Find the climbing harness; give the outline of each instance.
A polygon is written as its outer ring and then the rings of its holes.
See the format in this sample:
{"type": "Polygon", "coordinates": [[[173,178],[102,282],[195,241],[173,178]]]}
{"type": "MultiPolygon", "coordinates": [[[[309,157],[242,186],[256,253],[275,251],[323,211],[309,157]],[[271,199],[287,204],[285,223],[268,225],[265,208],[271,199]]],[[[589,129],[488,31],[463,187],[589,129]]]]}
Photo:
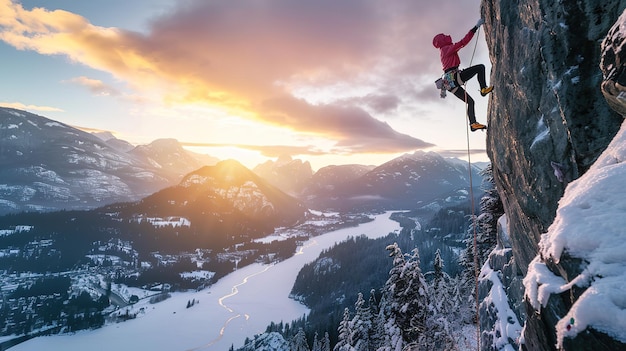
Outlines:
{"type": "MultiPolygon", "coordinates": [[[[473,233],[473,250],[475,282],[476,324],[477,322],[477,351],[480,350],[480,321],[479,304],[478,281],[480,270],[478,266],[477,234],[477,227],[475,211],[475,203],[473,191],[472,169],[469,134],[469,127],[468,125],[466,131],[468,166],[469,174],[471,210],[473,233]]],[[[469,66],[471,67],[476,50],[478,41],[478,37],[481,29],[479,27],[476,33],[476,40],[469,66]]],[[[465,90],[465,94],[466,112],[468,107],[467,98],[467,93],[466,82],[462,82],[465,90]]]]}
{"type": "Polygon", "coordinates": [[[446,92],[449,91],[453,92],[457,88],[460,86],[458,80],[457,81],[458,75],[458,69],[454,69],[444,73],[441,78],[437,79],[435,82],[436,87],[440,90],[440,98],[446,98],[446,92]]]}

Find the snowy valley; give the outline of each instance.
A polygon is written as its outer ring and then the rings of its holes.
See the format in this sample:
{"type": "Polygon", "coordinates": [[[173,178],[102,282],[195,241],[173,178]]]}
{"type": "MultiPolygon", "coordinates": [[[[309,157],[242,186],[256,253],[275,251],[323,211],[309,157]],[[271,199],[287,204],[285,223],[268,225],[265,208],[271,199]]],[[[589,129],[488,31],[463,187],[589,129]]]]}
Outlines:
{"type": "MultiPolygon", "coordinates": [[[[94,350],[125,349],[138,349],[169,350],[173,349],[226,350],[232,345],[243,345],[244,339],[260,332],[273,321],[297,319],[309,311],[306,307],[289,297],[289,292],[300,267],[317,256],[324,249],[351,236],[364,234],[373,239],[399,230],[398,223],[389,219],[389,213],[374,216],[374,220],[356,227],[341,229],[305,241],[297,255],[283,261],[271,264],[254,263],[231,273],[206,289],[172,292],[169,298],[159,303],[150,302],[150,297],[157,295],[161,292],[129,288],[121,284],[112,284],[113,291],[127,300],[134,295],[140,298],[137,302],[119,309],[111,315],[130,315],[135,316],[126,322],[108,323],[103,328],[91,331],[87,330],[69,334],[37,338],[17,346],[14,350],[39,350],[43,348],[71,350],[83,350],[87,347],[94,350]]],[[[329,214],[326,222],[312,221],[308,224],[319,226],[330,225],[339,219],[329,214]]],[[[88,284],[82,288],[89,288],[93,284],[88,284]]]]}
{"type": "MultiPolygon", "coordinates": [[[[455,221],[433,228],[423,228],[436,234],[453,226],[455,235],[437,244],[448,249],[446,253],[453,262],[459,254],[451,247],[462,244],[462,222],[467,210],[467,166],[432,153],[417,152],[374,168],[359,168],[367,171],[353,173],[351,177],[303,178],[325,190],[316,192],[306,185],[301,197],[311,201],[309,206],[320,206],[318,199],[328,196],[326,183],[341,187],[348,183],[358,186],[331,200],[335,203],[325,209],[344,208],[356,197],[379,199],[372,202],[360,202],[363,207],[357,211],[325,212],[308,209],[302,201],[288,195],[234,160],[221,161],[214,165],[202,167],[183,176],[178,184],[163,189],[134,202],[120,202],[85,211],[36,212],[11,214],[0,218],[0,266],[2,270],[2,334],[6,335],[3,348],[19,342],[18,348],[29,348],[47,335],[66,335],[96,328],[118,328],[136,320],[152,320],[155,315],[146,312],[159,306],[169,306],[191,294],[183,292],[197,291],[196,295],[177,305],[199,311],[200,295],[208,293],[225,279],[231,279],[253,267],[271,267],[299,256],[311,245],[315,246],[324,234],[356,227],[355,237],[364,234],[359,230],[373,220],[372,214],[399,207],[408,201],[418,207],[409,217],[393,219],[386,222],[421,228],[420,223],[442,212],[446,218],[454,214],[455,221]],[[428,193],[417,195],[422,188],[431,189],[428,193]]],[[[247,337],[251,337],[275,320],[264,319],[247,337]]],[[[383,280],[364,289],[375,289],[384,282],[387,266],[382,265],[383,272],[376,277],[383,280]]],[[[300,318],[307,308],[291,299],[299,312],[295,316],[278,318],[300,318]]],[[[378,229],[367,236],[386,235],[394,230],[378,229]]],[[[235,334],[229,340],[243,343],[245,336],[235,334]]],[[[383,247],[372,254],[385,261],[383,247]]],[[[289,291],[295,278],[280,285],[289,291]]],[[[328,324],[334,341],[337,333],[334,326],[328,324]]],[[[331,174],[337,169],[329,168],[322,173],[331,174]]],[[[344,296],[342,304],[353,303],[344,296]]],[[[56,167],[64,167],[61,159],[56,167]]],[[[403,237],[412,237],[409,230],[403,237]]],[[[273,315],[263,312],[266,319],[273,315]]]]}

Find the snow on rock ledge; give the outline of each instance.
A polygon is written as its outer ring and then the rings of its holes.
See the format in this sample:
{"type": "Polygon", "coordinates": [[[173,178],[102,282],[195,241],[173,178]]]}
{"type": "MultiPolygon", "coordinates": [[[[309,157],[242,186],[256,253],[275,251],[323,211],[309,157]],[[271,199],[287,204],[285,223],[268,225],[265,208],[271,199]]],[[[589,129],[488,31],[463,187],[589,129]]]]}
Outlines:
{"type": "Polygon", "coordinates": [[[526,289],[526,297],[534,308],[538,310],[547,303],[550,294],[568,291],[575,285],[586,289],[556,325],[557,339],[557,347],[563,347],[564,339],[575,337],[589,327],[602,332],[622,343],[626,343],[626,247],[626,189],[623,184],[626,177],[626,121],[617,135],[607,149],[585,175],[570,184],[559,204],[555,220],[540,240],[540,253],[530,266],[524,282],[526,289]],[[572,257],[581,259],[583,263],[577,276],[571,277],[569,283],[547,270],[546,259],[557,264],[565,253],[572,257]]]}
{"type": "Polygon", "coordinates": [[[481,350],[496,350],[513,351],[519,348],[518,343],[522,334],[522,328],[518,319],[514,311],[510,307],[506,290],[500,277],[502,273],[493,269],[496,268],[491,266],[491,261],[496,260],[495,257],[504,257],[506,262],[510,258],[511,250],[509,247],[504,249],[494,249],[490,255],[489,259],[483,266],[480,273],[479,278],[481,293],[480,313],[481,317],[481,350]],[[489,316],[486,321],[484,316],[489,316]],[[482,297],[486,292],[486,296],[482,297]]]}

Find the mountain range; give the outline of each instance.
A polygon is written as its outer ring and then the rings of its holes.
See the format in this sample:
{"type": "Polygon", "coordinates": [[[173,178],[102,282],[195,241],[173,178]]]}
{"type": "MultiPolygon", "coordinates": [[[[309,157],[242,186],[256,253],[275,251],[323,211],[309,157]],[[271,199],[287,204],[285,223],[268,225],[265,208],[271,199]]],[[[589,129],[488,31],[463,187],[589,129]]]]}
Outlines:
{"type": "MultiPolygon", "coordinates": [[[[464,164],[455,159],[447,159],[434,152],[418,151],[412,154],[406,154],[373,168],[357,165],[334,166],[318,171],[307,188],[303,190],[303,196],[312,207],[327,208],[339,210],[402,209],[422,207],[432,202],[456,202],[465,200],[470,183],[467,163],[464,164]]],[[[477,187],[481,182],[480,167],[472,166],[472,184],[477,187]]]]}
{"type": "Polygon", "coordinates": [[[24,211],[47,211],[65,209],[80,209],[91,208],[121,201],[134,201],[179,182],[184,175],[205,165],[215,164],[217,159],[187,151],[175,139],[157,140],[150,144],[134,147],[129,143],[115,138],[109,133],[91,134],[62,123],[24,111],[0,107],[0,214],[24,211]]]}
{"type": "MultiPolygon", "coordinates": [[[[28,211],[35,212],[94,208],[114,203],[136,201],[169,187],[177,186],[203,167],[214,165],[220,160],[213,157],[187,151],[174,139],[158,139],[147,145],[135,146],[126,141],[118,139],[108,132],[88,133],[76,128],[29,112],[0,107],[0,214],[28,211]]],[[[457,159],[444,158],[437,153],[419,151],[401,156],[379,166],[363,165],[332,165],[313,172],[309,163],[286,156],[257,165],[252,171],[271,185],[300,200],[313,209],[328,209],[341,211],[414,208],[436,201],[461,201],[466,198],[469,181],[468,165],[457,159]]],[[[480,184],[479,165],[472,168],[475,186],[480,184]]]]}

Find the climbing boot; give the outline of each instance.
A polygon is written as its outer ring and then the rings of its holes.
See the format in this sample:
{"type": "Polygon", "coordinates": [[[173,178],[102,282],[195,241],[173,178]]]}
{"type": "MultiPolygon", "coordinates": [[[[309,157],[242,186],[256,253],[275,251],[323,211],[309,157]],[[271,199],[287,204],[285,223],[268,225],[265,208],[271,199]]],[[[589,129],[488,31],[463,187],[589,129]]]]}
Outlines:
{"type": "Polygon", "coordinates": [[[476,131],[477,130],[483,130],[487,129],[487,126],[484,125],[477,122],[470,124],[470,128],[472,132],[476,131]]]}
{"type": "Polygon", "coordinates": [[[482,88],[480,91],[482,97],[483,95],[483,97],[490,93],[493,89],[494,88],[493,86],[489,86],[489,87],[482,88]]]}

